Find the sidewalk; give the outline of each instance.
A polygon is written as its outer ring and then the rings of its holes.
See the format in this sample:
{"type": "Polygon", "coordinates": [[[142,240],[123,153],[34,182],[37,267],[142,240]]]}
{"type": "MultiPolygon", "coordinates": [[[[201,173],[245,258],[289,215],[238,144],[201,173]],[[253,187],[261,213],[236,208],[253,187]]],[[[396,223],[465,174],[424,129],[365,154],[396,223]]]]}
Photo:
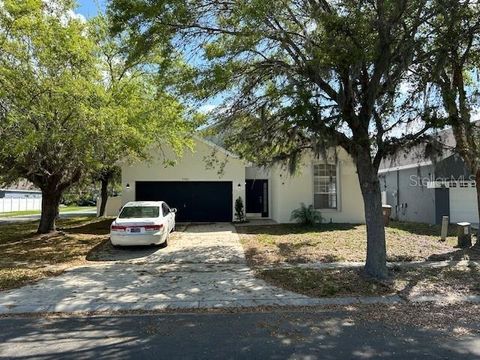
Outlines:
{"type": "MultiPolygon", "coordinates": [[[[105,252],[100,261],[68,270],[59,276],[45,279],[34,284],[0,293],[0,314],[59,312],[87,312],[184,309],[247,308],[263,306],[307,306],[330,305],[383,304],[409,302],[427,302],[444,303],[467,302],[480,303],[480,296],[463,296],[454,294],[426,296],[422,295],[403,295],[315,298],[285,290],[269,284],[255,276],[255,271],[247,266],[242,247],[234,226],[226,224],[190,225],[166,248],[139,259],[135,257],[128,259],[125,255],[135,255],[132,250],[124,249],[105,252]]],[[[454,261],[403,263],[390,263],[390,267],[400,266],[437,268],[455,265],[480,266],[480,261],[454,261]]],[[[310,264],[286,264],[273,267],[277,268],[298,266],[303,268],[324,269],[359,268],[364,263],[314,263],[310,264]]]]}

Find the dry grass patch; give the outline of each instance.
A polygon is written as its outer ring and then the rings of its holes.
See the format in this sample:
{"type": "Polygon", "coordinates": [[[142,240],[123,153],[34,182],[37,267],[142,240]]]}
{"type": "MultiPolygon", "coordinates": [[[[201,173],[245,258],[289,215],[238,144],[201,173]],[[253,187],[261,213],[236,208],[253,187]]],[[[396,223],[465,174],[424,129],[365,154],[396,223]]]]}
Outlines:
{"type": "Polygon", "coordinates": [[[269,283],[287,290],[314,297],[356,296],[362,296],[385,295],[394,293],[394,291],[390,286],[372,281],[361,276],[358,270],[354,269],[323,270],[309,269],[294,267],[296,268],[272,269],[259,271],[258,276],[269,283]]]}
{"type": "Polygon", "coordinates": [[[257,272],[257,276],[271,284],[295,292],[314,297],[355,296],[374,296],[398,294],[406,297],[416,295],[480,295],[480,269],[476,266],[459,266],[435,268],[407,267],[392,269],[390,279],[380,282],[364,277],[360,269],[312,269],[295,267],[263,270],[257,272]]]}
{"type": "MultiPolygon", "coordinates": [[[[366,252],[366,225],[337,224],[323,224],[317,227],[309,227],[293,224],[282,224],[278,225],[258,226],[247,226],[237,227],[250,266],[260,266],[279,263],[332,262],[339,261],[364,261],[366,252]]],[[[451,259],[459,260],[465,258],[480,259],[480,252],[471,249],[467,250],[456,249],[456,236],[454,227],[450,226],[450,232],[446,242],[440,242],[440,227],[423,224],[399,222],[393,222],[386,229],[388,261],[444,260],[451,259]]]]}
{"type": "Polygon", "coordinates": [[[59,231],[46,235],[39,235],[35,233],[38,225],[37,221],[23,223],[0,225],[0,251],[1,255],[0,262],[0,290],[8,289],[21,286],[48,276],[58,275],[66,268],[86,262],[85,258],[89,251],[103,241],[108,240],[109,226],[112,219],[100,219],[89,217],[78,217],[58,220],[59,231]]]}

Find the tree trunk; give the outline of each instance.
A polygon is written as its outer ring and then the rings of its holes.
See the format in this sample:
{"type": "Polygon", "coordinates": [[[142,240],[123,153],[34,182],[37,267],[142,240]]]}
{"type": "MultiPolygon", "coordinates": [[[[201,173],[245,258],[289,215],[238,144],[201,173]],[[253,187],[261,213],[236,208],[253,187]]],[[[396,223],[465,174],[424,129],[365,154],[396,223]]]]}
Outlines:
{"type": "Polygon", "coordinates": [[[40,223],[38,228],[37,233],[41,234],[45,234],[56,230],[56,226],[55,222],[58,215],[59,204],[60,202],[61,194],[53,193],[49,193],[42,190],[42,205],[40,223]]]}
{"type": "Polygon", "coordinates": [[[475,246],[480,247],[480,169],[477,169],[476,174],[475,172],[476,190],[477,202],[478,216],[479,214],[477,233],[475,246]]]}
{"type": "Polygon", "coordinates": [[[364,159],[361,161],[357,161],[357,171],[363,197],[367,232],[367,254],[365,268],[366,274],[377,279],[384,279],[388,277],[388,273],[386,263],[386,252],[385,231],[382,207],[380,184],[377,172],[371,162],[364,159]]]}
{"type": "Polygon", "coordinates": [[[107,202],[108,198],[108,192],[109,178],[110,177],[106,176],[101,179],[101,201],[100,205],[99,214],[100,217],[104,216],[107,202]]]}

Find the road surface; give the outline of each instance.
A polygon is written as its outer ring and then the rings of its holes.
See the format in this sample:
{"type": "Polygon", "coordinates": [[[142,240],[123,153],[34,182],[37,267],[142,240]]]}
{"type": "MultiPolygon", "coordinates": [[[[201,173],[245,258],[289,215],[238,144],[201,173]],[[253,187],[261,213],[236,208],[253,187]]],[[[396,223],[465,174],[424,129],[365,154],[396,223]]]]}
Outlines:
{"type": "Polygon", "coordinates": [[[454,335],[448,330],[436,330],[412,325],[394,326],[385,323],[358,319],[354,312],[345,310],[322,310],[266,312],[143,315],[55,318],[0,318],[0,358],[25,359],[90,359],[94,358],[113,359],[310,359],[480,359],[480,336],[470,334],[454,335]]]}

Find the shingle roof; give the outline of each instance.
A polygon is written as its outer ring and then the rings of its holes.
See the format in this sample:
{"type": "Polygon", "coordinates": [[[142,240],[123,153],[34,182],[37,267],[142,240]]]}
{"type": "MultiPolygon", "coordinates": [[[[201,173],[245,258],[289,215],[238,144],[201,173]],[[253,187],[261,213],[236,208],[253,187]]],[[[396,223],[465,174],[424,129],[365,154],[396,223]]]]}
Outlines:
{"type": "MultiPolygon", "coordinates": [[[[427,143],[423,143],[407,150],[402,150],[393,156],[384,158],[380,165],[380,171],[383,170],[392,169],[402,167],[406,167],[410,165],[425,165],[433,163],[432,159],[426,156],[426,147],[427,143]]],[[[456,143],[452,129],[448,128],[440,131],[435,134],[433,134],[442,145],[444,149],[442,153],[434,160],[438,161],[447,158],[453,154],[456,143]]],[[[475,126],[480,129],[480,120],[475,122],[475,126]]]]}

